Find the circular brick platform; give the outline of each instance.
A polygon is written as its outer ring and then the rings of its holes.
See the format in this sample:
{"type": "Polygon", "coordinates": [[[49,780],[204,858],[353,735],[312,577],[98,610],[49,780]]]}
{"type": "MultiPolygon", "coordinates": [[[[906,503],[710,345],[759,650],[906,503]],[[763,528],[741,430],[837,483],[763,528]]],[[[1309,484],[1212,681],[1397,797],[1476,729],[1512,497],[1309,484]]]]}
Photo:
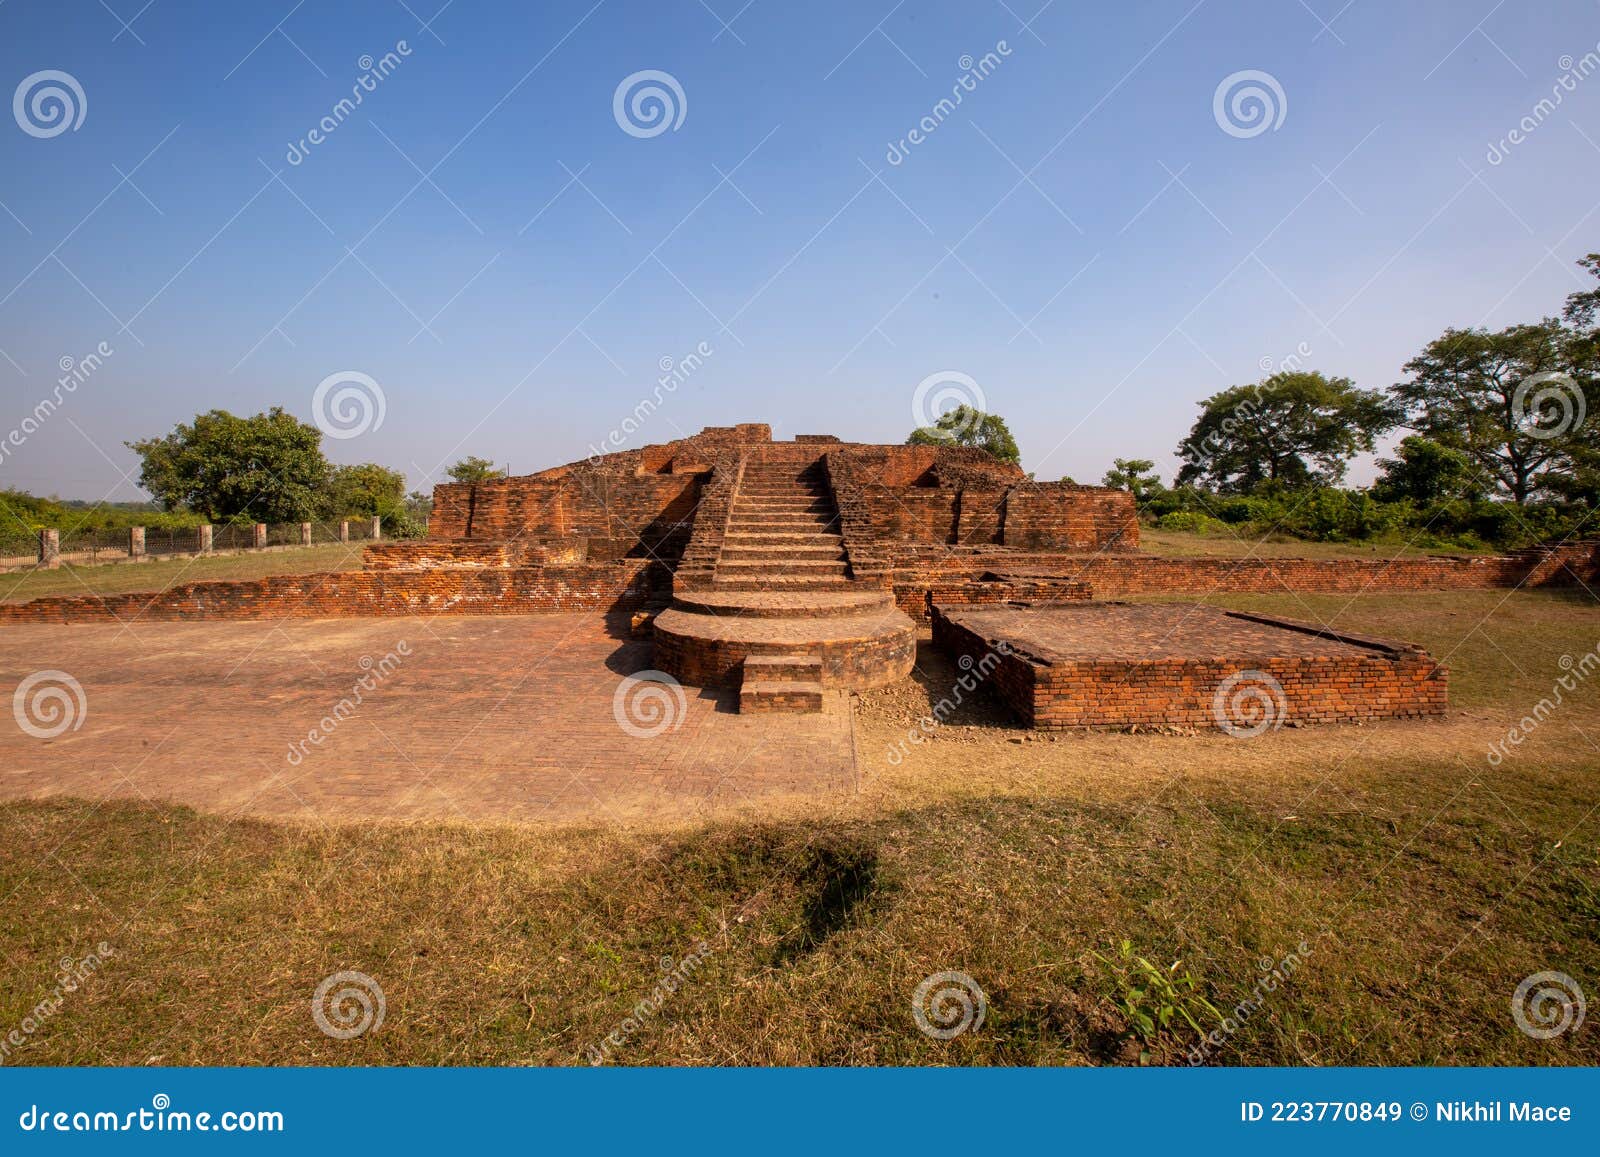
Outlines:
{"type": "Polygon", "coordinates": [[[872,592],[872,600],[820,601],[820,592],[782,594],[752,592],[735,602],[736,592],[719,592],[715,611],[704,596],[682,596],[655,619],[656,666],[684,683],[699,686],[737,686],[751,657],[813,660],[821,687],[861,690],[884,686],[908,675],[915,660],[916,630],[914,623],[894,606],[887,592],[872,592]]]}

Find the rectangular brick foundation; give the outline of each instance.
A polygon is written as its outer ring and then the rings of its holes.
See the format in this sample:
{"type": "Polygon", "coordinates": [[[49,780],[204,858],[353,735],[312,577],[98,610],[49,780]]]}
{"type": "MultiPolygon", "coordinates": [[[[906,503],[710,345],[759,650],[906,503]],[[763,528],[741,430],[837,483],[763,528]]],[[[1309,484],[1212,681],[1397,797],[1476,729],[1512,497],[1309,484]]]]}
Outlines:
{"type": "Polygon", "coordinates": [[[1312,624],[1219,610],[1198,604],[1052,606],[933,610],[934,643],[983,677],[1024,724],[1046,731],[1079,727],[1174,726],[1251,733],[1280,726],[1441,715],[1446,709],[1448,672],[1418,647],[1323,631],[1312,624]]]}

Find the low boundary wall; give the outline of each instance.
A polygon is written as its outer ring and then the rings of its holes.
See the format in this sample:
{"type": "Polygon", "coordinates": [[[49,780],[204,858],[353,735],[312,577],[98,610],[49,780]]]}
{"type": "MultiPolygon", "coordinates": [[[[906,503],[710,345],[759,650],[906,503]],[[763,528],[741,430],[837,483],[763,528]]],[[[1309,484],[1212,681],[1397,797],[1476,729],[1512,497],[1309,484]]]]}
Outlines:
{"type": "Polygon", "coordinates": [[[1600,543],[1586,542],[1526,550],[1503,556],[1426,556],[1393,558],[1178,558],[1110,552],[1092,555],[988,551],[902,552],[896,559],[894,588],[898,605],[910,616],[927,623],[929,600],[947,601],[949,591],[966,582],[987,578],[994,581],[1065,580],[1087,584],[1096,600],[1141,594],[1277,593],[1289,592],[1370,593],[1504,588],[1600,583],[1600,543]]]}
{"type": "Polygon", "coordinates": [[[117,621],[369,617],[421,614],[519,614],[576,611],[623,611],[640,609],[670,591],[670,579],[663,565],[632,560],[611,564],[505,569],[436,569],[424,571],[371,570],[271,576],[256,580],[195,582],[176,585],[163,591],[108,595],[52,596],[19,603],[0,603],[0,622],[72,623],[117,621]]]}

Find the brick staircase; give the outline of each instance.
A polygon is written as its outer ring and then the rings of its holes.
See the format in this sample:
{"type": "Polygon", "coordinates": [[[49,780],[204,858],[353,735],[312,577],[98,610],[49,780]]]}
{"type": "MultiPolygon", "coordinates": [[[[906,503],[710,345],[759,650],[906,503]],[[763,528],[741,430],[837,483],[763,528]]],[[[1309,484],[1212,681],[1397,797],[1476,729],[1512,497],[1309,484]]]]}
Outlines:
{"type": "Polygon", "coordinates": [[[915,626],[895,605],[890,591],[855,581],[839,529],[837,506],[818,457],[792,455],[745,462],[727,508],[727,522],[708,584],[697,579],[692,589],[676,589],[673,605],[655,620],[656,666],[691,685],[738,685],[740,712],[821,712],[829,689],[864,689],[892,682],[908,673],[915,656],[915,626]]]}
{"type": "Polygon", "coordinates": [[[832,497],[817,464],[779,463],[747,463],[741,484],[730,505],[729,519],[713,581],[714,589],[756,591],[835,589],[849,580],[848,566],[832,497]]]}

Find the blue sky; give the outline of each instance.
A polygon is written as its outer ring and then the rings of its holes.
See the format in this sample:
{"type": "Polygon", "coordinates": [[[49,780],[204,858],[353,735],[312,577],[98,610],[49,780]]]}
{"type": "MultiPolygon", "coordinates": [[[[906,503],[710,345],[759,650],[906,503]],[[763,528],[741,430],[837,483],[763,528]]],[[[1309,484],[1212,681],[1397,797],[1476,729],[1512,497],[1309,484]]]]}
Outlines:
{"type": "Polygon", "coordinates": [[[1379,388],[1446,325],[1505,325],[1554,313],[1580,282],[1574,260],[1599,245],[1600,75],[1572,81],[1554,111],[1533,111],[1600,42],[1596,3],[1135,1],[1093,6],[1036,0],[779,4],[774,0],[514,4],[467,0],[227,3],[126,0],[10,0],[0,5],[0,76],[8,93],[44,69],[70,74],[86,106],[76,129],[0,118],[0,438],[58,389],[59,365],[105,344],[114,352],[0,460],[0,484],[79,498],[138,498],[125,440],[158,434],[213,406],[248,414],[278,403],[310,421],[317,384],[346,370],[368,375],[384,396],[382,424],[326,445],[336,462],[381,461],[425,488],[467,452],[527,471],[582,456],[653,392],[662,361],[712,351],[626,443],[661,442],[712,424],[767,420],[779,436],[824,431],[863,441],[903,441],[920,381],[963,373],[1016,432],[1028,470],[1097,481],[1114,456],[1154,457],[1165,475],[1200,398],[1290,359],[1379,388]],[[623,79],[647,69],[670,74],[683,94],[680,124],[651,136],[623,130],[612,101],[623,79]],[[1273,126],[1218,120],[1213,99],[1225,78],[1250,69],[1272,78],[1273,126]],[[296,164],[287,156],[387,51],[399,62],[296,164]],[[933,110],[988,52],[995,62],[947,116],[933,110]],[[928,115],[937,125],[892,164],[886,154],[928,115]],[[1489,149],[1530,115],[1538,124],[1492,164],[1489,149]]]}

